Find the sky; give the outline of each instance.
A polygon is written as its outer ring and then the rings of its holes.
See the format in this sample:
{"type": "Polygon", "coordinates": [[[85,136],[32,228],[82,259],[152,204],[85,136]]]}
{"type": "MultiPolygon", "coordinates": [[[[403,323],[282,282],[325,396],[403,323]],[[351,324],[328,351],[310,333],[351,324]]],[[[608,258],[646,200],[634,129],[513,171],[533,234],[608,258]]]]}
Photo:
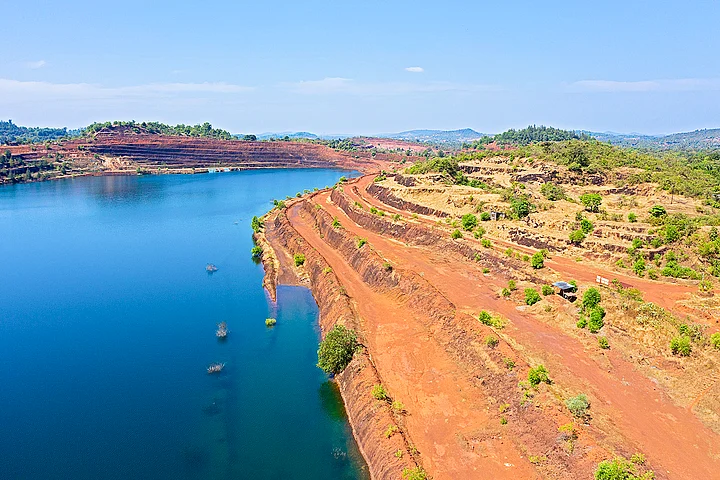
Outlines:
{"type": "Polygon", "coordinates": [[[94,121],[127,120],[195,124],[207,121],[234,133],[295,132],[368,134],[411,130],[472,128],[487,134],[537,123],[571,129],[657,134],[720,127],[720,1],[608,0],[603,2],[535,1],[342,1],[186,2],[182,1],[58,2],[7,2],[2,8],[2,46],[0,50],[0,119],[12,119],[17,125],[82,127],[94,121]]]}

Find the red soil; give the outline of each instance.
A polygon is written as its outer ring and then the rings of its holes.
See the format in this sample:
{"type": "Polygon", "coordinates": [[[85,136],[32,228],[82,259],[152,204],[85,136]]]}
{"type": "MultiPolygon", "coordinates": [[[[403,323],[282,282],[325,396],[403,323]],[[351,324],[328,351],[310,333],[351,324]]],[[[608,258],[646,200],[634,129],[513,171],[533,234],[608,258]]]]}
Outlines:
{"type": "MultiPolygon", "coordinates": [[[[678,408],[662,390],[614,350],[591,356],[579,340],[517,308],[513,302],[500,298],[497,293],[509,280],[501,275],[484,276],[477,265],[450,252],[439,252],[431,246],[417,246],[379,234],[373,228],[361,228],[330,200],[330,193],[325,191],[311,197],[332,217],[337,217],[348,235],[366,238],[372,249],[399,271],[417,272],[457,309],[456,322],[474,339],[486,328],[463,314],[475,314],[482,309],[498,312],[511,321],[499,335],[508,342],[500,345],[506,355],[546,364],[557,386],[572,395],[582,392],[590,396],[594,421],[582,429],[580,440],[583,452],[564,469],[556,464],[536,468],[527,461],[527,455],[540,455],[557,431],[540,422],[532,432],[496,429],[497,418],[489,413],[493,394],[510,394],[480,388],[472,371],[488,367],[463,361],[449,348],[450,340],[420,313],[412,310],[413,300],[392,290],[382,291],[369,285],[337,250],[324,240],[301,202],[292,206],[287,215],[299,234],[324,257],[356,303],[373,361],[392,395],[404,403],[409,413],[406,424],[407,433],[419,449],[426,469],[436,478],[589,478],[595,464],[615,450],[628,456],[638,450],[646,455],[658,478],[716,478],[720,468],[720,437],[702,424],[689,409],[678,408]]],[[[643,290],[647,299],[668,307],[690,290],[683,285],[663,285],[660,291],[655,283],[588,268],[557,255],[546,264],[563,275],[589,284],[598,274],[630,283],[643,290]]],[[[382,204],[364,191],[373,178],[365,177],[343,186],[343,192],[352,201],[370,204],[389,212],[405,213],[382,204]]],[[[568,420],[556,410],[544,410],[542,415],[556,426],[568,420]]],[[[558,298],[553,300],[560,309],[565,304],[558,298]]],[[[430,226],[435,220],[419,218],[430,226]]]]}

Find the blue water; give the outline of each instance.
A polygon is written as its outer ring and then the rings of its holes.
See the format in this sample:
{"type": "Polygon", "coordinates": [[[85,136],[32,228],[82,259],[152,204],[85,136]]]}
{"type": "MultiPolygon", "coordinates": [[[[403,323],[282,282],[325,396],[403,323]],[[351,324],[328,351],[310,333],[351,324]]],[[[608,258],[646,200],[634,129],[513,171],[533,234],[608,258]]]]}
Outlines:
{"type": "Polygon", "coordinates": [[[365,479],[367,469],[354,443],[337,389],[315,365],[318,338],[317,307],[308,290],[298,287],[280,287],[277,308],[269,302],[261,286],[262,267],[251,260],[251,217],[268,211],[271,199],[334,183],[344,173],[336,170],[273,170],[190,176],[99,177],[0,187],[0,479],[365,479]],[[224,343],[215,339],[215,327],[226,320],[231,334],[224,343]],[[207,375],[205,368],[214,361],[228,364],[220,375],[207,375]],[[215,263],[220,270],[210,276],[205,270],[206,263],[215,263]],[[276,315],[277,326],[267,329],[264,319],[276,315]]]}

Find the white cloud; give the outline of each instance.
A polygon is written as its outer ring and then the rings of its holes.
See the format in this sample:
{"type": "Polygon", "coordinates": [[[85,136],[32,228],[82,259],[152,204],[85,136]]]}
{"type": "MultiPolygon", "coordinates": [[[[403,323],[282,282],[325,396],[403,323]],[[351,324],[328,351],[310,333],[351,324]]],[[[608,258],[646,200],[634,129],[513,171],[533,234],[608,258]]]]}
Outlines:
{"type": "Polygon", "coordinates": [[[34,69],[38,69],[43,67],[47,64],[45,60],[39,60],[37,61],[26,62],[25,65],[27,68],[34,69]]]}
{"type": "Polygon", "coordinates": [[[405,70],[409,72],[416,73],[420,73],[424,72],[424,69],[421,67],[417,66],[414,66],[410,67],[406,67],[405,70]]]}
{"type": "Polygon", "coordinates": [[[448,92],[452,91],[463,92],[497,91],[499,87],[491,85],[458,84],[450,82],[431,82],[421,83],[399,82],[363,82],[341,77],[327,77],[321,80],[304,81],[283,85],[294,93],[310,95],[338,94],[378,96],[393,96],[417,93],[448,92]]]}
{"type": "Polygon", "coordinates": [[[140,98],[144,99],[156,97],[175,97],[196,94],[235,94],[244,93],[252,90],[254,88],[221,82],[211,83],[155,83],[132,86],[108,87],[96,84],[82,83],[57,83],[30,81],[20,81],[8,79],[0,79],[0,98],[4,98],[15,103],[23,101],[68,100],[90,100],[125,99],[140,98]]]}
{"type": "Polygon", "coordinates": [[[595,92],[668,92],[697,91],[720,90],[720,79],[716,78],[687,78],[683,79],[676,79],[633,81],[593,80],[587,80],[575,82],[568,85],[570,91],[595,92]]]}

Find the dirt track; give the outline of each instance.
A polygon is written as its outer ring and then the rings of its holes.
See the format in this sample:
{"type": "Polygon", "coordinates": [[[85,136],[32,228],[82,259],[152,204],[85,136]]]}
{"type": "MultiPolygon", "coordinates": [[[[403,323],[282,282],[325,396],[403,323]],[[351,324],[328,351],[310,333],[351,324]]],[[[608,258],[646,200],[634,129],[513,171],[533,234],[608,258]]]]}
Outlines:
{"type": "MultiPolygon", "coordinates": [[[[391,394],[404,403],[409,413],[406,423],[407,432],[420,451],[425,467],[434,478],[589,478],[596,462],[616,451],[628,455],[638,451],[644,452],[659,478],[713,478],[720,469],[720,438],[700,422],[691,411],[678,407],[651,381],[614,351],[591,355],[579,340],[517,308],[515,303],[498,297],[497,292],[509,280],[498,274],[484,275],[478,266],[451,253],[435,251],[432,247],[412,246],[359,226],[330,200],[329,192],[322,192],[305,201],[317,202],[331,217],[337,217],[348,234],[367,239],[372,249],[392,264],[393,268],[418,273],[456,307],[456,323],[477,340],[466,348],[481,351],[477,339],[489,330],[465,314],[475,315],[482,309],[499,312],[511,322],[500,334],[505,341],[500,348],[509,356],[520,359],[518,377],[526,375],[526,362],[546,364],[556,385],[548,396],[584,392],[592,399],[593,422],[581,429],[577,458],[565,460],[553,448],[557,426],[569,420],[561,408],[546,408],[535,421],[530,440],[519,428],[513,429],[513,416],[506,428],[500,430],[494,405],[520,393],[483,387],[476,374],[493,366],[490,358],[485,365],[464,362],[450,346],[445,333],[411,308],[414,300],[372,288],[320,234],[309,213],[298,203],[289,209],[288,217],[300,235],[328,261],[358,308],[371,355],[391,394]],[[549,458],[547,465],[533,466],[527,456],[544,454],[549,458]]],[[[646,298],[663,305],[685,295],[688,287],[673,284],[657,292],[655,283],[632,279],[632,283],[646,291],[646,298]]],[[[408,214],[379,203],[364,191],[372,180],[371,176],[343,185],[343,192],[353,201],[374,205],[390,213],[408,214]]],[[[556,257],[547,266],[582,282],[594,282],[596,273],[568,259],[556,257]]],[[[416,219],[430,226],[437,219],[421,218],[416,219]]],[[[564,307],[559,297],[553,300],[559,309],[564,307]]],[[[528,415],[517,410],[518,422],[528,415]]]]}

